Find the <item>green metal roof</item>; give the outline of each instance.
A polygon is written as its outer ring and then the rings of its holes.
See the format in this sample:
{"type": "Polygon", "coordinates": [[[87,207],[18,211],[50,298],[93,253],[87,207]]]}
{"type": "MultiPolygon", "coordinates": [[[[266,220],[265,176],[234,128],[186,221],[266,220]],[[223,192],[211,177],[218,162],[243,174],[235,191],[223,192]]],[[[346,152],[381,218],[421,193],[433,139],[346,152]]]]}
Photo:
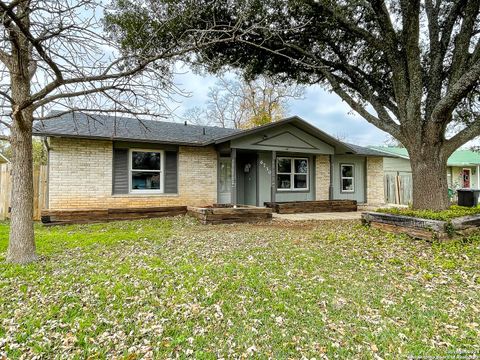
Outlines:
{"type": "MultiPolygon", "coordinates": [[[[480,152],[470,151],[472,150],[459,149],[454,152],[448,159],[447,165],[452,166],[461,166],[476,165],[480,165],[480,152]]],[[[380,151],[403,158],[409,159],[408,151],[404,148],[387,146],[371,146],[374,150],[380,151]]]]}

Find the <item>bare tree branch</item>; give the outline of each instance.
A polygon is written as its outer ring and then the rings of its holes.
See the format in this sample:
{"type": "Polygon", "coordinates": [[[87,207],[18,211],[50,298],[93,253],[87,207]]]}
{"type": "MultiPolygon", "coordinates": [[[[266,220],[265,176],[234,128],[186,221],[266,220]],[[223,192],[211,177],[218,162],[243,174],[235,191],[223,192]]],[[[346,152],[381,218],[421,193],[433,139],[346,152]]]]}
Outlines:
{"type": "Polygon", "coordinates": [[[467,127],[466,127],[451,138],[446,141],[446,147],[450,153],[451,153],[472,139],[480,135],[480,118],[476,121],[467,127]]]}
{"type": "Polygon", "coordinates": [[[26,28],[23,22],[17,16],[14,12],[13,9],[15,6],[21,3],[22,1],[14,2],[8,6],[2,1],[0,1],[0,8],[3,9],[3,13],[9,17],[16,25],[21,32],[35,48],[41,57],[50,67],[54,72],[59,82],[63,77],[62,73],[55,62],[52,60],[38,40],[32,35],[28,28],[26,28]]]}
{"type": "Polygon", "coordinates": [[[71,114],[76,112],[81,113],[104,114],[112,113],[127,114],[137,117],[144,116],[151,116],[153,115],[157,117],[159,116],[148,112],[131,110],[120,109],[114,108],[110,109],[98,108],[81,108],[75,107],[67,110],[61,111],[57,111],[45,116],[35,117],[35,120],[41,121],[55,119],[64,115],[71,114]]]}
{"type": "Polygon", "coordinates": [[[437,103],[432,113],[432,119],[443,119],[445,118],[444,114],[448,114],[452,112],[457,106],[460,101],[479,83],[480,75],[480,60],[476,60],[478,61],[470,68],[468,72],[464,73],[449,90],[447,94],[437,103]]]}

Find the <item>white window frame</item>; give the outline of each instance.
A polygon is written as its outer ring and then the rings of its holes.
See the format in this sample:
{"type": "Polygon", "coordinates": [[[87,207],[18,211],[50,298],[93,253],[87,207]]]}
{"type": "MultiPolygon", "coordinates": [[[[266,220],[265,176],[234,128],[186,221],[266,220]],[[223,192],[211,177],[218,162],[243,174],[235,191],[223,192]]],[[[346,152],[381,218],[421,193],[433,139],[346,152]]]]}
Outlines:
{"type": "Polygon", "coordinates": [[[277,184],[276,185],[277,191],[282,192],[292,192],[290,191],[299,192],[308,192],[309,190],[310,163],[308,157],[277,157],[276,166],[276,180],[277,184]],[[289,173],[278,172],[278,165],[279,161],[284,159],[288,159],[291,163],[291,172],[289,173]],[[307,187],[305,188],[294,188],[294,179],[295,175],[306,175],[306,179],[307,187]],[[295,173],[295,160],[307,160],[307,173],[295,173]],[[278,179],[278,175],[290,175],[290,188],[279,188],[278,179]]]}
{"type": "Polygon", "coordinates": [[[165,170],[164,172],[165,160],[165,154],[164,150],[150,149],[143,149],[133,148],[129,150],[129,177],[128,181],[129,189],[129,193],[134,194],[160,194],[164,193],[164,178],[165,170]],[[160,153],[160,170],[154,170],[132,169],[132,152],[155,152],[160,153]],[[132,174],[134,171],[139,172],[145,172],[160,173],[160,189],[132,189],[132,174]]]}
{"type": "Polygon", "coordinates": [[[340,164],[340,189],[341,193],[354,193],[355,191],[355,168],[354,164],[344,163],[346,164],[340,164]],[[344,190],[343,187],[343,180],[346,179],[351,179],[352,181],[352,185],[353,189],[351,190],[344,190]],[[344,177],[343,174],[343,167],[347,167],[347,166],[352,168],[352,176],[350,177],[344,177]]]}

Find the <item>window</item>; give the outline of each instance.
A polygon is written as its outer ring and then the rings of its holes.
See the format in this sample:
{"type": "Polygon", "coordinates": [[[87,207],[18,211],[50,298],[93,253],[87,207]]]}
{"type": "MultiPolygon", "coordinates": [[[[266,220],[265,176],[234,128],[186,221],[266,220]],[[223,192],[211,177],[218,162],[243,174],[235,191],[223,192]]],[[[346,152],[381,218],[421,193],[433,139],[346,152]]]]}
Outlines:
{"type": "Polygon", "coordinates": [[[308,190],[308,158],[296,158],[278,157],[277,160],[277,189],[281,191],[304,190],[308,190]]]}
{"type": "Polygon", "coordinates": [[[341,192],[354,192],[354,165],[350,164],[341,164],[340,166],[341,178],[341,192]]]}
{"type": "Polygon", "coordinates": [[[232,183],[231,158],[221,158],[219,163],[220,167],[219,172],[219,192],[222,193],[231,193],[232,183]]]}
{"type": "Polygon", "coordinates": [[[142,150],[132,149],[130,152],[130,192],[163,192],[163,161],[164,163],[163,151],[142,150]]]}

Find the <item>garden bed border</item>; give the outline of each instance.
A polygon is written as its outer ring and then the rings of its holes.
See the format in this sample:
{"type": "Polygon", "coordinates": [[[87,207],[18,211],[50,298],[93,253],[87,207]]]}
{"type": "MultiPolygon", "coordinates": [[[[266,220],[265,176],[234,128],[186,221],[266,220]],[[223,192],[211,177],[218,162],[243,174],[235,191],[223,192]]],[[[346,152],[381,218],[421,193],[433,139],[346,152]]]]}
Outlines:
{"type": "Polygon", "coordinates": [[[395,233],[399,233],[406,234],[414,238],[428,240],[447,240],[454,237],[463,235],[476,228],[480,225],[480,215],[471,215],[460,217],[447,221],[435,220],[409,216],[375,212],[364,212],[362,215],[362,223],[383,230],[395,233]]]}
{"type": "Polygon", "coordinates": [[[355,212],[358,208],[356,200],[319,200],[315,201],[303,201],[281,202],[265,202],[264,205],[269,208],[272,208],[275,213],[282,214],[309,213],[340,212],[355,212]]]}
{"type": "Polygon", "coordinates": [[[197,207],[189,206],[187,209],[187,215],[191,216],[199,220],[203,224],[212,224],[235,223],[248,222],[267,221],[272,219],[272,209],[253,206],[241,205],[234,207],[214,206],[209,207],[197,207]]]}

